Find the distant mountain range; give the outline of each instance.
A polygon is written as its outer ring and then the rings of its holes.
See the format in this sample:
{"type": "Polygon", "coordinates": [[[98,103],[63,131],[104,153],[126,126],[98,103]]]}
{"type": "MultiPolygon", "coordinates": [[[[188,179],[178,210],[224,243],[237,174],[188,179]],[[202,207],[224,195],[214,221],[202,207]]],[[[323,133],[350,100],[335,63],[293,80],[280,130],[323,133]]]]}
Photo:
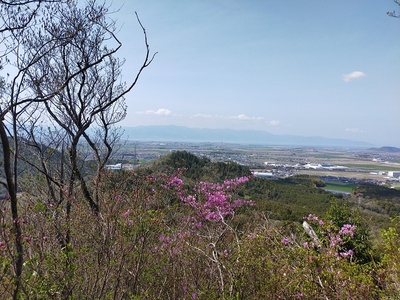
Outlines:
{"type": "Polygon", "coordinates": [[[383,146],[385,147],[375,148],[369,148],[368,150],[379,152],[392,153],[400,153],[400,148],[387,146],[383,146]]]}
{"type": "Polygon", "coordinates": [[[177,142],[218,142],[242,144],[276,145],[291,146],[312,146],[345,147],[354,147],[367,148],[373,146],[368,143],[342,139],[335,139],[316,136],[307,137],[291,135],[275,135],[265,131],[255,130],[210,129],[202,128],[191,128],[180,126],[168,125],[170,126],[151,126],[123,127],[124,133],[123,138],[134,141],[154,141],[177,142]]]}

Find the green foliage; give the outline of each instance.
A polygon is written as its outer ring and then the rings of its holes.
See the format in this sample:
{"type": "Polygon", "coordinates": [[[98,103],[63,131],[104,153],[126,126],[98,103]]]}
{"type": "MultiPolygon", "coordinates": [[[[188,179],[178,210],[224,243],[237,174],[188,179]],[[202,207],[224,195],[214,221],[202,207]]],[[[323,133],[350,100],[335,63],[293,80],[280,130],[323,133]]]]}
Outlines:
{"type": "Polygon", "coordinates": [[[296,183],[299,184],[306,186],[307,186],[312,189],[314,189],[320,187],[324,187],[325,185],[324,181],[319,178],[311,176],[303,175],[297,175],[287,179],[287,181],[296,184],[296,183]]]}
{"type": "Polygon", "coordinates": [[[400,190],[389,188],[383,186],[373,185],[361,185],[353,190],[353,195],[359,199],[359,203],[360,207],[371,212],[385,216],[394,217],[400,214],[400,190]]]}
{"type": "Polygon", "coordinates": [[[368,197],[378,199],[389,198],[387,197],[398,198],[399,201],[400,199],[400,191],[398,190],[389,188],[384,186],[378,185],[367,184],[363,184],[358,186],[354,189],[353,194],[361,194],[365,197],[368,197]]]}
{"type": "Polygon", "coordinates": [[[237,178],[250,175],[250,171],[248,167],[246,167],[234,162],[214,162],[207,165],[203,171],[202,179],[214,181],[221,181],[233,178],[237,178]]]}
{"type": "Polygon", "coordinates": [[[358,263],[367,263],[372,261],[374,256],[372,249],[372,245],[370,239],[370,234],[368,225],[362,217],[359,211],[355,209],[351,209],[347,202],[340,202],[336,200],[332,202],[326,217],[327,220],[331,221],[334,226],[338,229],[342,228],[344,225],[348,224],[356,226],[355,234],[351,238],[347,237],[344,241],[343,249],[348,250],[352,249],[355,253],[354,257],[358,263]]]}
{"type": "Polygon", "coordinates": [[[291,178],[274,180],[269,180],[261,178],[255,178],[249,181],[243,188],[243,192],[248,198],[257,202],[259,210],[267,213],[274,219],[294,221],[301,221],[304,216],[310,213],[316,214],[325,212],[329,209],[330,202],[333,196],[329,193],[316,187],[315,179],[304,176],[296,176],[291,178]]]}
{"type": "Polygon", "coordinates": [[[168,155],[164,158],[164,163],[169,166],[176,169],[179,168],[187,168],[189,169],[190,167],[198,165],[203,166],[208,163],[210,162],[210,160],[204,157],[200,158],[197,156],[186,151],[175,151],[168,155]]]}
{"type": "Polygon", "coordinates": [[[380,284],[384,290],[383,294],[388,298],[385,299],[394,299],[399,296],[400,286],[400,217],[395,217],[397,218],[392,219],[392,226],[386,230],[382,231],[382,244],[381,248],[382,254],[382,260],[380,264],[379,275],[380,284]]]}
{"type": "MultiPolygon", "coordinates": [[[[239,299],[394,299],[399,290],[400,224],[397,218],[391,227],[383,232],[381,249],[374,255],[367,225],[360,213],[344,201],[332,201],[332,195],[316,187],[318,181],[304,176],[280,180],[253,178],[233,189],[226,187],[231,184],[211,183],[203,190],[195,190],[199,180],[191,178],[190,169],[177,171],[163,161],[149,169],[138,169],[133,172],[120,171],[103,173],[100,188],[100,215],[93,214],[86,204],[77,197],[72,202],[70,218],[66,218],[62,210],[39,199],[25,195],[21,205],[21,222],[24,234],[23,288],[20,295],[22,299],[239,299]],[[222,218],[207,218],[201,213],[208,194],[225,195],[231,204],[236,199],[255,200],[256,206],[236,208],[222,218]],[[305,216],[321,242],[320,246],[316,245],[299,224],[305,216]],[[345,225],[351,225],[352,235],[342,230],[345,225]],[[188,203],[187,199],[195,194],[198,201],[188,203]],[[315,216],[323,215],[325,222],[315,216]],[[224,185],[226,190],[219,190],[224,185]]],[[[5,212],[9,209],[5,200],[0,213],[0,298],[10,298],[13,282],[11,253],[12,221],[5,212]]],[[[241,166],[209,162],[204,163],[188,154],[183,154],[191,163],[175,159],[196,170],[193,174],[202,178],[209,173],[213,176],[227,176],[231,173],[241,174],[246,171],[241,166]]]]}
{"type": "Polygon", "coordinates": [[[328,249],[321,249],[302,246],[300,240],[287,239],[283,244],[282,233],[273,228],[271,228],[250,236],[243,241],[242,248],[241,264],[243,267],[239,269],[237,288],[242,299],[363,299],[368,299],[378,294],[372,278],[364,268],[354,263],[338,257],[328,249]]]}
{"type": "Polygon", "coordinates": [[[213,162],[209,159],[204,157],[198,157],[186,151],[176,151],[166,156],[155,164],[158,166],[166,167],[174,170],[181,169],[185,169],[184,177],[194,180],[206,180],[219,182],[228,179],[241,177],[250,175],[250,170],[248,167],[240,165],[234,162],[213,162]]]}

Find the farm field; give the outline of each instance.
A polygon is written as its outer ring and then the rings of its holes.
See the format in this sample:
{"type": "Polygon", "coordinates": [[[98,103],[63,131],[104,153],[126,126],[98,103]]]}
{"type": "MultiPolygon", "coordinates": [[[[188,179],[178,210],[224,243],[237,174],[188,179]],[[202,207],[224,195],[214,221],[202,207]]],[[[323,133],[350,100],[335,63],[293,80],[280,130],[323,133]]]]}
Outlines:
{"type": "MultiPolygon", "coordinates": [[[[302,147],[287,147],[233,144],[219,143],[192,143],[170,142],[128,142],[120,149],[120,156],[114,157],[115,162],[122,160],[127,163],[131,163],[134,159],[141,164],[146,164],[173,151],[184,150],[199,156],[204,156],[209,158],[214,161],[233,161],[243,165],[249,166],[251,169],[259,171],[270,171],[275,165],[279,165],[283,168],[289,168],[295,166],[303,165],[307,163],[322,164],[348,167],[346,170],[307,169],[297,168],[292,170],[290,174],[302,174],[316,176],[325,176],[344,177],[359,180],[372,180],[382,182],[388,181],[387,172],[392,171],[396,171],[400,172],[400,152],[380,152],[375,149],[346,149],[302,147]]],[[[395,187],[399,185],[395,180],[390,183],[395,187]]]]}
{"type": "Polygon", "coordinates": [[[354,184],[341,184],[327,183],[324,188],[324,189],[329,190],[339,191],[349,193],[353,192],[351,191],[357,186],[354,184]]]}

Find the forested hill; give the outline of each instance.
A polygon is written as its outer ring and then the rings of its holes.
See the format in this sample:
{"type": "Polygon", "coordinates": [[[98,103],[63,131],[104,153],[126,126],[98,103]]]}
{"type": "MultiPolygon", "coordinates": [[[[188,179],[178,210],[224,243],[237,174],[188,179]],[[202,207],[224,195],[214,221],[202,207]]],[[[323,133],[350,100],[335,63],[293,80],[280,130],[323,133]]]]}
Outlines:
{"type": "Polygon", "coordinates": [[[251,209],[259,210],[277,220],[295,221],[300,222],[302,218],[310,213],[323,214],[328,211],[331,200],[341,196],[335,196],[317,187],[323,184],[320,179],[312,177],[302,176],[296,176],[291,178],[270,180],[253,177],[249,168],[230,161],[229,162],[213,161],[205,157],[198,157],[186,151],[175,151],[155,161],[148,166],[137,170],[138,173],[145,174],[150,174],[155,177],[167,174],[172,174],[179,170],[179,176],[187,184],[194,185],[198,182],[208,182],[221,183],[227,180],[235,178],[247,177],[252,178],[240,187],[238,193],[243,199],[255,201],[257,205],[251,209]]]}
{"type": "Polygon", "coordinates": [[[388,146],[383,146],[385,147],[375,148],[371,148],[367,150],[369,150],[379,152],[394,153],[398,153],[400,152],[400,148],[388,146]]]}
{"type": "MultiPolygon", "coordinates": [[[[339,194],[335,195],[322,189],[324,182],[319,178],[307,176],[295,176],[284,179],[274,179],[254,178],[248,182],[240,189],[240,193],[244,198],[256,201],[258,209],[266,213],[272,218],[279,220],[294,221],[301,221],[303,217],[310,213],[324,216],[328,211],[333,200],[339,200],[353,209],[361,208],[365,219],[373,219],[373,224],[387,224],[389,218],[400,213],[400,191],[376,185],[361,185],[355,188],[352,196],[346,196],[339,194]],[[359,197],[363,198],[362,202],[359,197]]],[[[249,168],[233,162],[213,162],[209,159],[204,157],[198,157],[186,151],[176,151],[154,162],[149,168],[153,173],[162,172],[166,169],[175,170],[179,168],[184,169],[182,176],[191,182],[200,181],[206,181],[219,182],[228,179],[252,175],[249,168]]]]}
{"type": "Polygon", "coordinates": [[[221,181],[237,177],[250,176],[251,174],[249,167],[240,165],[234,162],[212,162],[209,158],[196,156],[186,151],[176,151],[154,162],[154,163],[150,168],[156,171],[165,167],[173,169],[184,169],[183,176],[192,180],[200,180],[221,181]]]}

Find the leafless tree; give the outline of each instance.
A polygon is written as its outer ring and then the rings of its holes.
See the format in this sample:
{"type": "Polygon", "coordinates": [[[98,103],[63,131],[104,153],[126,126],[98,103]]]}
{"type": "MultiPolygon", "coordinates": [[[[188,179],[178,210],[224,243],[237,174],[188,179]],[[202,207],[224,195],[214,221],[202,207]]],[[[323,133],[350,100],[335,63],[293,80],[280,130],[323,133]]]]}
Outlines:
{"type": "Polygon", "coordinates": [[[95,6],[94,2],[90,10],[84,10],[71,6],[67,14],[61,10],[62,18],[58,20],[54,18],[46,26],[51,36],[59,35],[61,39],[70,32],[77,32],[68,43],[62,44],[48,56],[49,61],[42,60],[36,64],[36,68],[28,76],[31,87],[39,97],[50,94],[59,88],[61,81],[66,85],[50,99],[41,103],[45,109],[47,118],[52,121],[56,129],[62,131],[68,138],[64,139],[68,154],[70,170],[66,188],[68,198],[74,195],[75,185],[78,181],[82,193],[87,202],[95,213],[99,213],[99,207],[97,187],[104,166],[111,154],[118,137],[114,125],[123,119],[126,113],[126,106],[124,102],[124,97],[135,85],[142,71],[152,62],[154,55],[151,57],[146,32],[139,19],[137,19],[144,33],[146,52],[143,62],[138,71],[135,79],[128,85],[121,81],[121,71],[123,62],[113,55],[122,45],[115,35],[115,24],[106,18],[107,6],[95,6]],[[96,163],[95,182],[93,191],[91,191],[79,166],[79,146],[84,142],[89,146],[96,163]],[[78,74],[66,83],[65,78],[69,78],[73,74],[78,74]]]}
{"type": "MultiPolygon", "coordinates": [[[[395,10],[392,11],[388,11],[387,14],[387,15],[391,17],[400,18],[400,14],[398,12],[397,14],[395,10]]],[[[400,9],[400,0],[393,0],[399,7],[400,9]]]]}
{"type": "Polygon", "coordinates": [[[18,145],[16,137],[16,124],[19,102],[22,106],[34,99],[27,100],[24,86],[22,83],[25,71],[34,65],[37,60],[40,59],[40,54],[36,56],[30,61],[24,61],[23,66],[18,59],[21,54],[19,50],[19,42],[21,37],[28,28],[33,29],[39,26],[41,18],[39,12],[45,3],[56,2],[63,2],[59,1],[34,0],[8,1],[1,0],[0,3],[0,40],[1,44],[0,55],[0,70],[4,70],[5,67],[12,67],[13,75],[7,72],[6,76],[0,75],[0,136],[3,155],[3,160],[2,165],[5,179],[0,180],[9,194],[11,210],[11,216],[13,221],[15,240],[14,268],[15,280],[14,289],[12,293],[13,300],[17,298],[21,287],[21,278],[23,263],[23,255],[22,234],[19,219],[17,197],[18,184],[17,171],[17,161],[18,145]]]}
{"type": "Polygon", "coordinates": [[[0,1],[0,38],[2,45],[0,56],[0,66],[5,66],[7,73],[0,82],[0,137],[2,145],[4,180],[0,181],[6,188],[9,195],[15,234],[15,252],[14,272],[16,277],[13,294],[13,299],[17,298],[20,291],[23,260],[23,249],[21,228],[18,221],[18,159],[24,156],[19,151],[22,141],[25,147],[30,147],[30,153],[39,157],[37,162],[27,159],[31,167],[46,178],[48,198],[60,205],[65,204],[67,216],[71,208],[70,202],[78,186],[93,212],[100,213],[96,184],[100,182],[101,171],[111,154],[118,135],[115,130],[115,124],[125,117],[126,109],[124,102],[124,96],[133,89],[143,71],[153,60],[155,54],[151,55],[145,30],[136,14],[139,25],[144,33],[145,54],[143,62],[139,67],[135,79],[129,84],[122,83],[121,68],[123,64],[115,55],[122,45],[115,34],[115,24],[109,17],[108,8],[104,2],[99,3],[95,0],[88,0],[86,4],[78,6],[76,1],[39,0],[13,1],[0,1]],[[95,184],[93,190],[89,187],[81,167],[80,146],[84,143],[91,149],[96,162],[95,184]],[[54,168],[54,159],[60,158],[58,168],[54,168]]]}

